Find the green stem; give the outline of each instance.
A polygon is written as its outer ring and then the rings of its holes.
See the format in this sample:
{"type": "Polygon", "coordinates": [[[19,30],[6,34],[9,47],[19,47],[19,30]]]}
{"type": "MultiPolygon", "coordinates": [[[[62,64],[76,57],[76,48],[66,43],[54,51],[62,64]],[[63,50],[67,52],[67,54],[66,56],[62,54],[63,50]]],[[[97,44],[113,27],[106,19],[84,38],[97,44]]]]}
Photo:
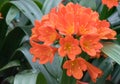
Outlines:
{"type": "Polygon", "coordinates": [[[100,18],[101,20],[106,19],[114,12],[116,11],[116,7],[114,7],[110,9],[105,5],[104,5],[100,14],[100,18]]]}
{"type": "MultiPolygon", "coordinates": [[[[72,77],[67,76],[66,72],[67,71],[63,69],[62,77],[61,80],[61,84],[76,84],[76,79],[72,77]]],[[[64,62],[68,59],[66,58],[64,58],[62,64],[63,66],[64,62]]]]}
{"type": "Polygon", "coordinates": [[[106,19],[108,11],[108,7],[105,5],[104,5],[100,14],[100,18],[101,20],[106,19]]]}

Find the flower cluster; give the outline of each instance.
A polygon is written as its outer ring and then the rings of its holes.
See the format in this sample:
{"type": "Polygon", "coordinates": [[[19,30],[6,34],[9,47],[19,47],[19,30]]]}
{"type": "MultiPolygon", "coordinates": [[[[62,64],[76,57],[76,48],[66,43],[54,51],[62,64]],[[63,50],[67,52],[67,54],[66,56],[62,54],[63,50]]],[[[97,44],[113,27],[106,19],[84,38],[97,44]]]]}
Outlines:
{"type": "Polygon", "coordinates": [[[114,6],[118,6],[119,2],[119,0],[102,0],[102,3],[106,5],[108,5],[106,6],[110,9],[114,6]]]}
{"type": "Polygon", "coordinates": [[[52,9],[49,14],[48,14],[44,16],[43,17],[41,21],[35,21],[35,26],[32,30],[32,34],[30,38],[31,47],[30,51],[33,55],[34,56],[33,59],[34,63],[38,58],[40,63],[40,64],[44,64],[48,62],[52,63],[55,53],[58,52],[58,54],[62,57],[66,57],[69,59],[63,64],[63,68],[66,69],[67,69],[67,74],[68,76],[72,76],[77,79],[81,79],[83,76],[83,72],[87,70],[91,77],[92,81],[96,82],[96,78],[101,76],[102,75],[102,71],[91,64],[81,57],[81,53],[83,52],[88,54],[91,58],[98,58],[100,57],[99,53],[101,52],[100,49],[104,46],[99,42],[103,39],[115,39],[116,32],[112,30],[109,28],[110,24],[105,20],[99,20],[99,16],[98,13],[93,11],[89,8],[82,7],[82,6],[78,4],[69,3],[65,6],[62,4],[61,4],[57,7],[52,9]],[[59,44],[59,47],[55,47],[56,44],[59,44]]]}

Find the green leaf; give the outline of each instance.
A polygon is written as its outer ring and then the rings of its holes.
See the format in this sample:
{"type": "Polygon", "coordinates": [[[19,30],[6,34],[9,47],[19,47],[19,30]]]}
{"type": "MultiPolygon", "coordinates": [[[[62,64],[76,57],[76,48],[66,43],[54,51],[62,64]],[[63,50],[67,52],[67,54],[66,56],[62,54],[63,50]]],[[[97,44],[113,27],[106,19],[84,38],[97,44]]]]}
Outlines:
{"type": "Polygon", "coordinates": [[[19,15],[19,11],[16,7],[12,6],[9,10],[7,16],[6,17],[6,21],[7,25],[10,25],[11,21],[15,18],[18,13],[19,15]]]}
{"type": "Polygon", "coordinates": [[[82,0],[78,3],[81,4],[83,6],[93,8],[91,9],[96,10],[96,5],[95,0],[82,0]]]}
{"type": "Polygon", "coordinates": [[[0,0],[0,9],[4,4],[5,3],[9,1],[10,0],[0,0]]]}
{"type": "Polygon", "coordinates": [[[118,13],[119,12],[114,12],[108,19],[108,20],[113,28],[113,29],[117,29],[116,26],[119,26],[120,24],[120,17],[118,13]],[[115,26],[116,27],[114,27],[114,26],[115,26]]]}
{"type": "Polygon", "coordinates": [[[14,82],[14,76],[10,76],[6,78],[5,78],[2,83],[5,84],[6,84],[7,81],[7,84],[13,84],[14,82]]]}
{"type": "Polygon", "coordinates": [[[17,60],[13,61],[10,62],[0,69],[0,71],[2,71],[12,67],[15,67],[20,66],[20,62],[17,60]]]}
{"type": "Polygon", "coordinates": [[[105,5],[103,5],[102,10],[100,13],[99,19],[100,18],[102,20],[106,19],[113,14],[116,10],[116,8],[114,7],[110,9],[105,5]]]}
{"type": "MultiPolygon", "coordinates": [[[[50,68],[50,70],[50,72],[48,67],[47,69],[47,71],[45,65],[43,65],[39,64],[38,60],[37,62],[32,62],[32,57],[33,57],[30,53],[29,51],[30,47],[31,46],[27,43],[24,43],[23,46],[22,46],[18,49],[16,51],[12,57],[12,59],[21,58],[21,56],[24,56],[27,60],[33,69],[34,70],[42,72],[45,77],[47,80],[47,84],[59,84],[60,80],[59,78],[61,77],[59,77],[60,75],[59,76],[60,72],[59,74],[57,72],[58,68],[56,68],[56,70],[55,73],[57,73],[56,76],[57,74],[59,75],[56,77],[52,75],[54,74],[50,74],[51,72],[51,70],[54,70],[55,68],[54,67],[54,66],[50,68]],[[53,69],[51,68],[54,68],[54,69],[53,69]]],[[[55,61],[57,62],[58,61],[59,64],[59,61],[58,60],[55,61]]],[[[55,65],[57,66],[55,67],[59,67],[60,66],[55,65]]]]}
{"type": "Polygon", "coordinates": [[[58,4],[63,0],[45,0],[45,2],[44,2],[42,10],[44,14],[50,13],[48,12],[54,7],[58,6],[58,4]]]}
{"type": "Polygon", "coordinates": [[[36,0],[42,3],[40,4],[44,4],[45,0],[36,0]]]}
{"type": "MultiPolygon", "coordinates": [[[[6,4],[1,7],[0,9],[0,13],[2,13],[2,17],[3,17],[3,19],[0,19],[0,52],[4,42],[4,40],[6,36],[7,31],[8,27],[4,18],[6,17],[7,12],[8,12],[9,8],[11,6],[10,4],[6,4]]],[[[1,1],[1,0],[0,0],[1,1]]],[[[3,0],[2,0],[3,1],[3,0]]]]}
{"type": "Polygon", "coordinates": [[[101,0],[95,0],[96,4],[96,9],[97,11],[101,11],[101,7],[102,5],[101,0]]]}
{"type": "Polygon", "coordinates": [[[56,56],[55,55],[54,60],[52,64],[49,63],[45,64],[45,67],[48,72],[57,80],[60,81],[62,76],[62,68],[61,70],[62,58],[60,56],[59,57],[57,53],[56,56]]]}
{"type": "Polygon", "coordinates": [[[31,30],[33,27],[33,25],[30,25],[26,26],[20,26],[24,31],[24,33],[25,31],[27,35],[30,36],[31,36],[32,33],[31,30]]]}
{"type": "Polygon", "coordinates": [[[33,0],[37,5],[39,8],[40,9],[42,9],[43,4],[38,0],[33,0]]]}
{"type": "Polygon", "coordinates": [[[32,23],[33,24],[34,24],[34,20],[37,20],[35,19],[40,20],[43,14],[42,13],[38,6],[31,0],[19,0],[17,1],[11,1],[11,3],[17,7],[27,18],[28,16],[28,18],[32,23]]]}
{"type": "Polygon", "coordinates": [[[60,84],[76,84],[76,79],[72,77],[67,76],[66,71],[67,70],[63,70],[63,71],[62,75],[63,73],[62,77],[61,82],[60,84]]]}
{"type": "Polygon", "coordinates": [[[119,84],[120,76],[120,65],[117,64],[115,67],[115,68],[112,74],[112,80],[111,81],[115,84],[119,84]]]}
{"type": "MultiPolygon", "coordinates": [[[[117,40],[116,38],[116,43],[120,45],[120,33],[116,36],[117,40]]],[[[120,30],[120,27],[119,28],[120,30]]]]}
{"type": "MultiPolygon", "coordinates": [[[[67,73],[65,69],[63,69],[62,77],[61,80],[60,84],[76,84],[76,79],[72,77],[67,76],[67,74],[65,73],[67,73]]],[[[67,58],[63,58],[62,64],[63,66],[64,62],[68,59],[67,58]]]]}
{"type": "Polygon", "coordinates": [[[29,71],[26,71],[22,72],[16,75],[14,80],[14,84],[47,84],[46,80],[43,74],[41,73],[29,71]]]}
{"type": "Polygon", "coordinates": [[[6,24],[5,21],[6,20],[1,20],[0,23],[0,52],[1,50],[4,42],[5,36],[6,38],[7,29],[8,29],[6,24]]]}
{"type": "Polygon", "coordinates": [[[118,7],[117,5],[117,10],[120,17],[120,4],[118,7]]]}
{"type": "Polygon", "coordinates": [[[14,29],[10,32],[9,32],[4,41],[4,43],[0,52],[0,65],[1,63],[0,67],[5,66],[3,65],[7,64],[15,50],[19,47],[21,42],[23,38],[26,34],[25,33],[21,28],[18,27],[14,29]]]}
{"type": "Polygon", "coordinates": [[[120,46],[114,43],[110,42],[107,42],[103,44],[105,46],[102,48],[102,52],[103,52],[108,56],[111,58],[120,65],[120,46]]]}

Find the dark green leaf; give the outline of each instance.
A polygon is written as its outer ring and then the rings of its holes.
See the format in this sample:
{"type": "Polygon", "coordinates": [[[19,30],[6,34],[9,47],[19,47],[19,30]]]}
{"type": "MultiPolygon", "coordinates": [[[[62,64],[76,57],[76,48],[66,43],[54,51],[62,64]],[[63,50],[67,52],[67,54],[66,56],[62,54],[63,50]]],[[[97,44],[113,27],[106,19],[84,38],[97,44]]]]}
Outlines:
{"type": "Polygon", "coordinates": [[[10,0],[0,0],[0,9],[4,4],[5,3],[9,1],[10,0]]]}
{"type": "MultiPolygon", "coordinates": [[[[6,34],[8,27],[6,23],[5,18],[9,9],[11,5],[9,4],[5,4],[1,7],[0,12],[1,14],[2,12],[2,15],[3,19],[0,19],[0,52],[3,45],[6,34]]],[[[4,0],[2,0],[2,1],[3,1],[4,0]]]]}
{"type": "Polygon", "coordinates": [[[76,79],[72,77],[67,76],[66,71],[67,70],[63,70],[63,74],[62,72],[63,76],[62,74],[61,84],[76,84],[76,79]]]}
{"type": "Polygon", "coordinates": [[[44,4],[45,0],[37,0],[41,2],[41,4],[44,4]]]}
{"type": "Polygon", "coordinates": [[[105,5],[103,5],[102,10],[100,13],[100,16],[99,16],[101,20],[107,19],[107,18],[113,14],[116,10],[116,8],[114,7],[110,9],[105,5]]]}
{"type": "MultiPolygon", "coordinates": [[[[63,71],[62,76],[60,84],[76,84],[76,79],[72,77],[67,76],[66,71],[64,68],[63,71]]],[[[64,58],[62,62],[62,66],[63,65],[67,58],[64,58]]]]}
{"type": "Polygon", "coordinates": [[[6,63],[10,60],[11,56],[18,47],[19,47],[22,40],[25,35],[25,32],[20,28],[18,27],[16,28],[9,33],[5,39],[4,43],[0,52],[0,62],[1,66],[4,66],[6,64],[8,64],[6,63]]]}
{"type": "Polygon", "coordinates": [[[0,52],[3,45],[6,34],[7,30],[7,26],[5,22],[5,20],[1,20],[0,23],[0,52]]]}
{"type": "Polygon", "coordinates": [[[120,65],[117,64],[115,67],[115,68],[112,75],[112,80],[111,81],[115,84],[119,84],[120,80],[120,65]]]}
{"type": "Polygon", "coordinates": [[[43,4],[38,0],[34,0],[34,1],[37,5],[39,8],[40,9],[42,9],[43,4]]]}
{"type": "Polygon", "coordinates": [[[17,60],[13,61],[10,62],[0,69],[0,71],[2,71],[8,69],[12,67],[20,66],[20,62],[17,60]]]}
{"type": "Polygon", "coordinates": [[[14,76],[10,76],[6,78],[5,78],[2,83],[3,84],[13,84],[14,82],[14,76]]]}

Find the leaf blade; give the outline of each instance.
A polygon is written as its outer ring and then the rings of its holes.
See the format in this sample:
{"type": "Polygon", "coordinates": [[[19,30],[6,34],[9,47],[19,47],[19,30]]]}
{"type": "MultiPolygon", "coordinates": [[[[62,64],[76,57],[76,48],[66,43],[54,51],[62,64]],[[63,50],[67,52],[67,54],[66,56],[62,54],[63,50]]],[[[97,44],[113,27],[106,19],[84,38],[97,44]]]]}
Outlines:
{"type": "Polygon", "coordinates": [[[105,46],[102,48],[102,52],[103,52],[111,58],[120,65],[120,54],[119,49],[120,51],[120,46],[114,43],[109,42],[108,44],[108,42],[103,44],[105,46]]]}

